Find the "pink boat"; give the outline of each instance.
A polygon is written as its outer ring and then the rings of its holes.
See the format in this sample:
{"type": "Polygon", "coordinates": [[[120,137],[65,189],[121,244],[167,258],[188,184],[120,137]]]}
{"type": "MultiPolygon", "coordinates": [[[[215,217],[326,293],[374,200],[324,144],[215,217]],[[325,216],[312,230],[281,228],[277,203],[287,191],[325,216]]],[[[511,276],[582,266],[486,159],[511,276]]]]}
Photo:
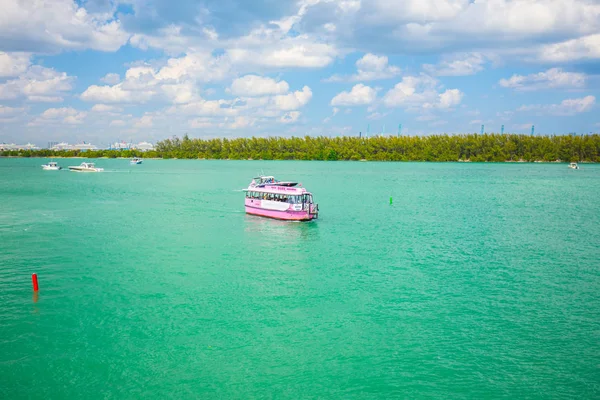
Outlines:
{"type": "Polygon", "coordinates": [[[276,180],[271,176],[260,176],[253,179],[248,188],[244,190],[246,192],[245,207],[246,214],[250,214],[283,220],[302,221],[309,221],[318,218],[318,205],[313,203],[312,194],[301,187],[297,187],[297,182],[283,182],[276,180]]]}

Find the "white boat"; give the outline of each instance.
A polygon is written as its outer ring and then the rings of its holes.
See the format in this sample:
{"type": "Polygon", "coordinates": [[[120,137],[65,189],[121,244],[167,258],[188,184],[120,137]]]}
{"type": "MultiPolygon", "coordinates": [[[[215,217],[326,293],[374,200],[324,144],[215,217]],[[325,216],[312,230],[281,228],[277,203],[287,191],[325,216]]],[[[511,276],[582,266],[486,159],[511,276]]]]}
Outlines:
{"type": "Polygon", "coordinates": [[[144,161],[140,158],[134,157],[136,158],[131,159],[130,162],[131,165],[142,164],[142,161],[144,161]]]}
{"type": "Polygon", "coordinates": [[[57,163],[57,162],[52,161],[47,164],[41,166],[45,170],[61,170],[62,168],[57,163]]]}
{"type": "Polygon", "coordinates": [[[69,170],[79,172],[100,172],[105,170],[102,168],[97,168],[94,163],[88,163],[84,162],[79,166],[69,166],[69,170]]]}
{"type": "Polygon", "coordinates": [[[573,162],[569,164],[569,168],[574,169],[579,169],[579,167],[577,163],[573,162]]]}

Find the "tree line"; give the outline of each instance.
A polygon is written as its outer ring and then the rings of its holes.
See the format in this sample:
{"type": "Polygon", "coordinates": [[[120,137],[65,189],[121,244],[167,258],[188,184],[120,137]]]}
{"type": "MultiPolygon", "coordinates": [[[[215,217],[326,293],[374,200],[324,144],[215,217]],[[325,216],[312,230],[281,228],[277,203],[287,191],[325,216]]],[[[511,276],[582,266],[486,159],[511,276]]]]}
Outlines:
{"type": "Polygon", "coordinates": [[[460,135],[402,136],[347,137],[300,137],[238,138],[194,139],[186,135],[182,138],[176,137],[158,142],[153,151],[141,152],[134,150],[59,151],[45,150],[25,151],[8,151],[0,152],[0,156],[43,157],[68,157],[83,156],[91,158],[100,157],[131,157],[193,159],[280,160],[331,160],[406,161],[471,161],[476,162],[531,161],[554,161],[559,160],[564,162],[579,161],[600,162],[600,135],[567,135],[537,136],[510,134],[467,134],[460,135]]]}

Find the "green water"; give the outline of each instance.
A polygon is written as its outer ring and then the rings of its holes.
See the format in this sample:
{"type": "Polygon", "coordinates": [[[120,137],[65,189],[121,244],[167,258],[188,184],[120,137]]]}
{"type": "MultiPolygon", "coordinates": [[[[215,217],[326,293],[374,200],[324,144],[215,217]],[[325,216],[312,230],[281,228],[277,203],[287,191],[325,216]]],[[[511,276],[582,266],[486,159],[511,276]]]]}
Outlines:
{"type": "MultiPolygon", "coordinates": [[[[41,159],[0,159],[0,398],[189,398],[214,399],[282,398],[359,399],[372,398],[592,398],[600,396],[600,166],[586,165],[577,172],[563,164],[483,164],[278,162],[145,160],[143,165],[130,166],[127,160],[95,160],[107,172],[99,174],[41,171],[41,159]],[[242,189],[260,169],[284,179],[296,179],[313,192],[321,210],[320,220],[308,223],[287,223],[244,215],[242,189]],[[37,300],[32,294],[31,275],[39,274],[40,290],[37,300]]],[[[62,166],[78,165],[82,160],[58,160],[62,166]]]]}

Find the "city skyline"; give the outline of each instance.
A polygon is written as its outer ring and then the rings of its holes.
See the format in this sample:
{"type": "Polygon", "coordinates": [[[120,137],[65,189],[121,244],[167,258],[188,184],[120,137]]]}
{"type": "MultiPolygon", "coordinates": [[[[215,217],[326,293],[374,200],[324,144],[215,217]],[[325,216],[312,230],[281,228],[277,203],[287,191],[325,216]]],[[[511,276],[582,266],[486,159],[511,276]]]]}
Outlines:
{"type": "Polygon", "coordinates": [[[176,7],[164,0],[86,0],[46,0],[39,2],[20,2],[5,8],[6,17],[0,24],[0,142],[45,144],[52,141],[111,143],[120,137],[132,142],[163,140],[174,135],[204,138],[324,135],[395,134],[400,123],[404,135],[479,133],[482,124],[486,132],[530,134],[532,124],[537,135],[600,132],[598,99],[600,94],[600,4],[590,0],[551,1],[411,0],[396,4],[377,0],[305,0],[275,4],[265,1],[232,5],[210,0],[179,2],[176,7]]]}

